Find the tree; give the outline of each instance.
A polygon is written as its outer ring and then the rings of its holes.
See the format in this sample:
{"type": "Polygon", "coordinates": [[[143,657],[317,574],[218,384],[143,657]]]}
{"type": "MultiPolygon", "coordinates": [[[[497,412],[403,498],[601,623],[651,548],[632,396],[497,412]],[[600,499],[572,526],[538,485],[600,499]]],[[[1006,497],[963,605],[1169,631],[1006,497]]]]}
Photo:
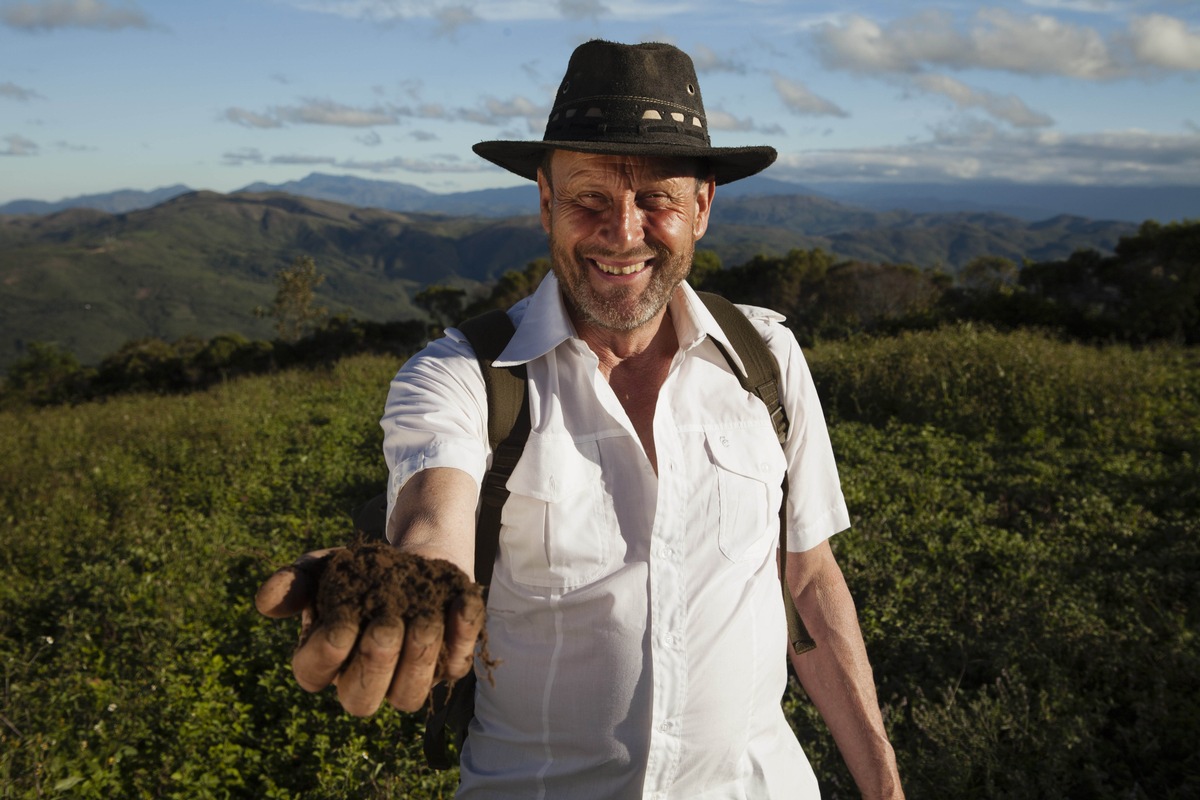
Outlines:
{"type": "Polygon", "coordinates": [[[325,276],[317,272],[315,261],[309,256],[297,256],[291,264],[276,274],[277,293],[271,308],[256,307],[255,316],[272,318],[275,322],[275,328],[279,338],[287,342],[295,342],[312,329],[318,326],[328,315],[328,308],[314,305],[316,288],[324,282],[325,276]]]}
{"type": "Polygon", "coordinates": [[[505,272],[496,283],[488,296],[471,304],[464,313],[464,317],[471,317],[492,309],[507,309],[523,298],[533,293],[541,281],[551,268],[549,259],[541,258],[528,263],[522,271],[510,270],[505,272]]]}
{"type": "Polygon", "coordinates": [[[701,290],[707,290],[710,284],[716,280],[716,276],[722,271],[722,263],[718,254],[710,250],[697,250],[694,254],[692,266],[687,281],[695,288],[701,290]]]}
{"type": "Polygon", "coordinates": [[[460,320],[466,297],[464,289],[439,285],[431,285],[414,295],[413,301],[418,307],[424,310],[430,315],[434,322],[442,326],[452,325],[460,320]]]}
{"type": "Polygon", "coordinates": [[[58,403],[71,398],[79,392],[89,376],[74,354],[53,343],[35,342],[29,344],[26,354],[11,365],[4,382],[4,394],[9,397],[18,397],[33,403],[58,403]]]}
{"type": "Polygon", "coordinates": [[[959,274],[959,283],[968,290],[985,293],[1010,292],[1018,280],[1020,271],[1017,265],[1010,259],[998,256],[988,256],[975,257],[965,265],[959,274]]]}

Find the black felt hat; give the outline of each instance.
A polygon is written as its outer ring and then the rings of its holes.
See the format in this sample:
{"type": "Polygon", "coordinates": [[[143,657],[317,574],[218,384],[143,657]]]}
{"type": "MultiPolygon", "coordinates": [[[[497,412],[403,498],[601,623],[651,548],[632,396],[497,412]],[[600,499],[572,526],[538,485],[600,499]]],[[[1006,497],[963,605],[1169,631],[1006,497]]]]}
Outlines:
{"type": "Polygon", "coordinates": [[[713,148],[694,67],[689,55],[671,45],[659,43],[630,45],[594,40],[579,46],[572,54],[541,141],[485,141],[473,146],[475,154],[532,181],[548,149],[619,155],[703,158],[710,166],[718,185],[750,176],[768,167],[777,158],[775,149],[767,146],[713,148]]]}

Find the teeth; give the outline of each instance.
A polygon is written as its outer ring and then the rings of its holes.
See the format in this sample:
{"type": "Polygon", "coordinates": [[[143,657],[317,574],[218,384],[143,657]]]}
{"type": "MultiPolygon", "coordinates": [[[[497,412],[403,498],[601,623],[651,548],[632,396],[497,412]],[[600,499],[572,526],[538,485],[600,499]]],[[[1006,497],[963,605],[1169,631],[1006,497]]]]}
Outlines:
{"type": "Polygon", "coordinates": [[[641,270],[645,267],[645,262],[629,265],[624,267],[620,267],[606,264],[600,262],[596,262],[599,268],[605,273],[615,275],[627,275],[632,274],[641,270]]]}

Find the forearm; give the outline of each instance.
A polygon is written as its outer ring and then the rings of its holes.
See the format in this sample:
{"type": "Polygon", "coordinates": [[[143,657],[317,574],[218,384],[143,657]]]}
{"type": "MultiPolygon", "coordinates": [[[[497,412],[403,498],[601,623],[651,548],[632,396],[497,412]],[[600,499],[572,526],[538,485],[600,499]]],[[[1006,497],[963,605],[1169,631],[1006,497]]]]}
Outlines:
{"type": "Polygon", "coordinates": [[[806,581],[797,598],[797,606],[810,634],[817,643],[816,649],[798,656],[792,653],[792,660],[801,683],[828,726],[863,796],[870,799],[903,797],[893,749],[888,739],[880,711],[873,677],[852,598],[839,570],[831,561],[832,567],[819,570],[806,581]]]}
{"type": "Polygon", "coordinates": [[[475,513],[478,490],[472,478],[465,472],[448,468],[434,468],[417,473],[406,483],[397,499],[388,523],[388,538],[399,549],[428,558],[444,559],[453,563],[473,578],[475,513]]]}

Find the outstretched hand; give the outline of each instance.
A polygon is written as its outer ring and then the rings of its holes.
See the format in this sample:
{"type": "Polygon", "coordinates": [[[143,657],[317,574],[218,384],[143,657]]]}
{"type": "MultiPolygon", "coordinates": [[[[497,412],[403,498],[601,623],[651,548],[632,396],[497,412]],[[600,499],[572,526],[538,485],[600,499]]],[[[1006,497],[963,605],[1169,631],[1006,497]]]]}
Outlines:
{"type": "Polygon", "coordinates": [[[327,565],[343,548],[310,552],[268,577],[254,597],[257,610],[270,618],[286,618],[301,614],[301,643],[292,657],[293,672],[300,686],[311,693],[336,684],[338,699],[347,712],[357,716],[371,716],[385,699],[399,711],[419,711],[436,682],[461,678],[472,669],[476,643],[483,628],[485,615],[482,594],[475,585],[451,597],[441,613],[421,613],[409,619],[397,614],[370,613],[371,598],[354,598],[355,608],[339,607],[336,614],[317,615],[318,588],[327,565]]]}

